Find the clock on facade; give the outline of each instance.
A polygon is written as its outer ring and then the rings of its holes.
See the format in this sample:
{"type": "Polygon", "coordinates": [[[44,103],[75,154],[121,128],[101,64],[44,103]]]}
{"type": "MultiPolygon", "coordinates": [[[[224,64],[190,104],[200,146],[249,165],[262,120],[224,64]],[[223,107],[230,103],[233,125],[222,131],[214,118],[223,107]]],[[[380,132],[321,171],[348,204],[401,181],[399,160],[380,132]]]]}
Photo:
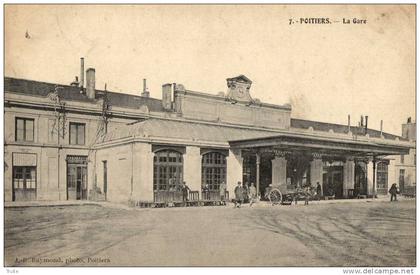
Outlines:
{"type": "Polygon", "coordinates": [[[249,92],[252,82],[252,81],[245,76],[241,75],[233,78],[228,78],[227,81],[228,90],[227,99],[234,102],[240,102],[248,104],[253,102],[249,92]]]}

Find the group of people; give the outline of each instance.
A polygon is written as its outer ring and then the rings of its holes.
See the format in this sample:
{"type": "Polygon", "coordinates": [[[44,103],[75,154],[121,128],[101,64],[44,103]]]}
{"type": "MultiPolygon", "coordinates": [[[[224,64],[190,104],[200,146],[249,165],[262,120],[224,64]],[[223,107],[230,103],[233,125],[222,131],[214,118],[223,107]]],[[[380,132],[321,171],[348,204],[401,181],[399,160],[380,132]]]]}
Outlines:
{"type": "Polygon", "coordinates": [[[249,185],[249,187],[247,183],[242,184],[242,182],[238,181],[237,185],[234,190],[235,196],[235,208],[240,208],[244,201],[248,200],[250,204],[250,208],[254,204],[257,198],[257,191],[255,186],[253,182],[249,185]]]}
{"type": "MultiPolygon", "coordinates": [[[[235,208],[240,208],[244,202],[249,201],[251,207],[256,201],[258,196],[256,188],[254,183],[252,183],[248,186],[249,184],[238,181],[236,186],[234,190],[235,196],[235,208]]],[[[186,202],[188,201],[188,195],[191,190],[187,185],[185,181],[180,185],[176,182],[174,178],[169,179],[169,191],[182,191],[183,201],[186,202]]],[[[223,180],[219,185],[220,199],[222,203],[226,204],[226,184],[223,180]]],[[[396,184],[394,183],[389,190],[391,197],[391,201],[397,201],[397,195],[399,191],[396,184]]],[[[305,199],[305,205],[308,205],[309,201],[310,193],[312,192],[310,184],[303,188],[306,194],[305,199]]],[[[319,200],[322,195],[322,190],[321,186],[318,181],[315,191],[315,198],[319,200]]],[[[203,195],[206,196],[210,191],[209,185],[205,184],[202,188],[203,195]]]]}
{"type": "MultiPolygon", "coordinates": [[[[227,187],[225,182],[223,180],[219,185],[219,190],[220,200],[222,204],[226,205],[226,189],[227,187]]],[[[203,196],[209,198],[210,188],[208,184],[205,184],[202,188],[202,192],[203,196]]]]}

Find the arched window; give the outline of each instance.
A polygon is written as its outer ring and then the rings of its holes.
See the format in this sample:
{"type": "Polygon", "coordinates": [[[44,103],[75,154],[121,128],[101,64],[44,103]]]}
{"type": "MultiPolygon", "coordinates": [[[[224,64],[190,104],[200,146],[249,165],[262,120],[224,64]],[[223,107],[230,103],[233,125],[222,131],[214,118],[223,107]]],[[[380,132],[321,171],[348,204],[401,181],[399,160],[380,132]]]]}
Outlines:
{"type": "Polygon", "coordinates": [[[226,183],[226,157],[224,154],[217,152],[210,152],[202,155],[202,186],[208,184],[210,190],[219,190],[220,183],[223,181],[226,183]]]}
{"type": "Polygon", "coordinates": [[[154,158],[154,168],[153,187],[154,191],[159,190],[169,190],[169,178],[175,178],[175,183],[178,184],[182,183],[183,179],[183,156],[181,153],[174,150],[162,150],[155,152],[154,158]]]}

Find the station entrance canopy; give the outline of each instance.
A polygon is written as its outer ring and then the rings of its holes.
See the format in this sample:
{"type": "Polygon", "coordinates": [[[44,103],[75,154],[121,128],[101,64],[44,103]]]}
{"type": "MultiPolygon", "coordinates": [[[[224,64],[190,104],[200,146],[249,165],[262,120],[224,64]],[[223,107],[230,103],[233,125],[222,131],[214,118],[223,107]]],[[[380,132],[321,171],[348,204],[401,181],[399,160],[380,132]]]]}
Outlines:
{"type": "Polygon", "coordinates": [[[302,134],[298,133],[287,133],[268,137],[234,140],[228,142],[232,149],[248,150],[256,152],[269,152],[276,153],[283,152],[307,154],[317,153],[323,156],[336,158],[355,157],[383,157],[389,155],[401,155],[408,154],[409,150],[412,146],[407,142],[401,142],[397,140],[373,139],[363,136],[354,136],[350,135],[345,138],[328,137],[302,134]]]}
{"type": "Polygon", "coordinates": [[[289,132],[272,136],[229,141],[230,148],[241,152],[244,161],[243,174],[243,183],[256,182],[257,192],[266,193],[267,188],[272,184],[286,185],[291,187],[321,184],[322,194],[336,198],[348,198],[356,196],[376,195],[375,170],[377,161],[389,161],[383,158],[389,155],[407,155],[412,146],[409,142],[382,138],[369,138],[369,136],[358,136],[351,133],[347,134],[323,133],[323,135],[316,133],[302,133],[289,131],[289,132]],[[368,171],[368,162],[373,164],[373,174],[368,171]],[[368,180],[368,174],[374,175],[372,180],[368,180]]]}

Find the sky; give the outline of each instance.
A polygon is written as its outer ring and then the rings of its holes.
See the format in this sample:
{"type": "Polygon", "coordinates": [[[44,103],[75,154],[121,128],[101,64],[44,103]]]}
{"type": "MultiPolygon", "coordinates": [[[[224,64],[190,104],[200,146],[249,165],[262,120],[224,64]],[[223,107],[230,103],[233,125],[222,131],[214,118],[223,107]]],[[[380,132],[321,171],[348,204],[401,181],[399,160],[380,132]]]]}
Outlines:
{"type": "Polygon", "coordinates": [[[252,80],[251,96],[267,103],[292,105],[292,117],[334,123],[347,124],[347,115],[351,114],[351,125],[357,125],[361,115],[369,116],[369,128],[378,129],[382,119],[385,132],[401,135],[401,126],[410,116],[415,118],[415,5],[367,5],[147,5],[5,5],[5,76],[69,85],[80,72],[80,57],[85,57],[85,69],[92,66],[96,71],[96,89],[103,89],[106,82],[109,91],[140,94],[142,87],[142,79],[146,77],[151,97],[161,98],[161,86],[166,83],[181,83],[189,90],[212,93],[227,92],[226,78],[243,74],[252,80]],[[300,22],[300,18],[327,18],[338,23],[330,24],[289,24],[289,18],[300,22]],[[355,18],[368,20],[366,24],[342,24],[343,18],[351,20],[355,18]]]}

